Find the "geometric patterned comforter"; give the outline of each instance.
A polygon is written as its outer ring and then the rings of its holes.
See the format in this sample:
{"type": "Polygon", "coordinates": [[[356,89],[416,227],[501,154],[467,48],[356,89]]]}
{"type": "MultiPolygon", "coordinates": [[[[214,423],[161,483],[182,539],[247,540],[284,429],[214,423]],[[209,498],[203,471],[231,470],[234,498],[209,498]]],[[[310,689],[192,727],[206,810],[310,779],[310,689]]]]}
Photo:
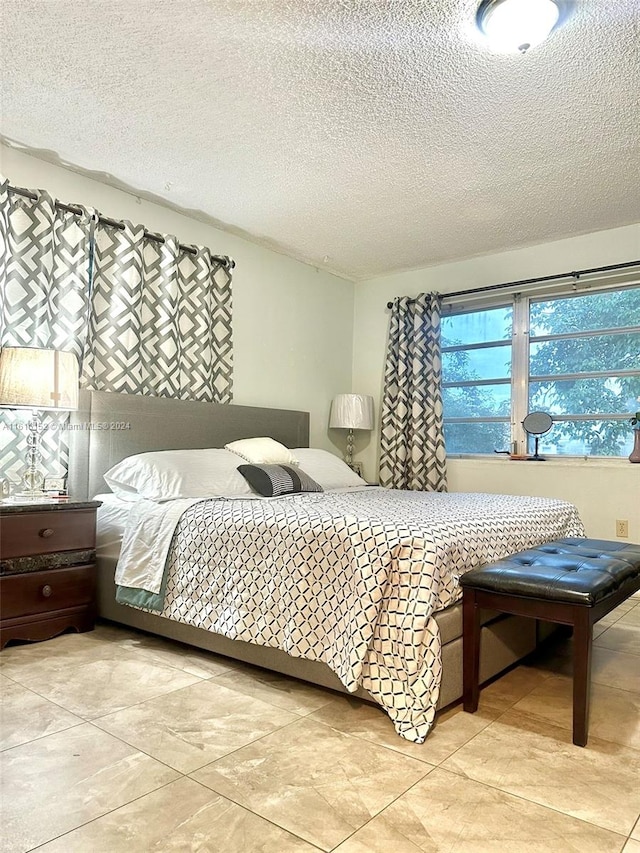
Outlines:
{"type": "Polygon", "coordinates": [[[459,575],[478,565],[557,538],[585,535],[576,508],[562,500],[487,494],[440,493],[388,490],[374,487],[350,493],[310,493],[269,500],[204,500],[191,505],[177,523],[166,565],[166,590],[161,615],[235,639],[282,649],[291,655],[325,662],[351,692],[361,685],[386,709],[400,736],[421,743],[433,724],[441,676],[441,651],[438,629],[432,614],[460,598],[459,575]]]}

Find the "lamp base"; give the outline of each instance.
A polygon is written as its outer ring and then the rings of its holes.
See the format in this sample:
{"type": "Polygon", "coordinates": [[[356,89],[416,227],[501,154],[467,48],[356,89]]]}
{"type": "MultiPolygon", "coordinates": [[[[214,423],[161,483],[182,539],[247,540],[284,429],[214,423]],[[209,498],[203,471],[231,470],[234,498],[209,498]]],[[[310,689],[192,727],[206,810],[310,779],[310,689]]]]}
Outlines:
{"type": "Polygon", "coordinates": [[[43,492],[44,476],[41,471],[36,468],[33,469],[29,468],[24,475],[22,482],[25,488],[25,492],[30,493],[43,492]]]}
{"type": "Polygon", "coordinates": [[[347,436],[347,445],[345,459],[346,464],[352,467],[353,461],[354,439],[354,432],[352,428],[349,428],[347,436]]]}
{"type": "Polygon", "coordinates": [[[42,492],[42,488],[44,483],[44,474],[39,470],[38,465],[41,455],[39,451],[40,437],[43,430],[43,424],[37,412],[33,411],[30,419],[27,424],[28,431],[27,438],[27,468],[23,476],[22,480],[26,493],[35,495],[42,492]]]}

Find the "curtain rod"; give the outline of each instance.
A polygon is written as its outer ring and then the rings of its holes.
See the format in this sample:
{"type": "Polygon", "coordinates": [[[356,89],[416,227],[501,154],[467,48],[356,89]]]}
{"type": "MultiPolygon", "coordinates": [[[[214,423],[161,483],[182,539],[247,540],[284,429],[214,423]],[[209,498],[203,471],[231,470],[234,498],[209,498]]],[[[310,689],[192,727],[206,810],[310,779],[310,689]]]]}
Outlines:
{"type": "MultiPolygon", "coordinates": [[[[463,290],[442,294],[443,300],[459,296],[475,294],[522,286],[532,284],[541,283],[559,280],[566,278],[571,278],[578,279],[584,275],[624,269],[640,266],[640,259],[634,261],[587,269],[580,270],[542,277],[533,278],[470,289],[463,290]]],[[[393,308],[393,302],[387,302],[387,309],[393,308]]],[[[415,302],[412,298],[409,302],[415,302]]]]}
{"type": "MultiPolygon", "coordinates": [[[[37,201],[38,195],[20,187],[7,186],[9,192],[28,198],[33,201],[37,201]]],[[[65,204],[55,199],[54,204],[56,208],[73,214],[79,216],[83,214],[83,210],[74,206],[65,204]]],[[[125,226],[123,222],[117,221],[98,214],[98,221],[111,227],[114,227],[120,230],[124,230],[125,226]]],[[[226,269],[231,270],[235,267],[235,260],[226,256],[212,255],[212,259],[220,261],[226,269]]],[[[153,242],[164,244],[165,241],[162,235],[153,233],[144,229],[144,237],[153,242]]],[[[191,246],[178,244],[179,249],[192,255],[197,254],[197,250],[191,246]]]]}

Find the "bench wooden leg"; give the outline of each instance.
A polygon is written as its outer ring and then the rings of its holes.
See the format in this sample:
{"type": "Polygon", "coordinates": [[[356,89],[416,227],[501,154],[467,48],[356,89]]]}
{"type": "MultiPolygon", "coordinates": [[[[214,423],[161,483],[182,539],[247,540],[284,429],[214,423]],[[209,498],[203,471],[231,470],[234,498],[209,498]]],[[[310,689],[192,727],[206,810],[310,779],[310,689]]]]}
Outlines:
{"type": "Polygon", "coordinates": [[[576,606],[574,610],[574,621],[573,688],[573,743],[579,746],[586,746],[588,734],[591,669],[592,637],[592,628],[589,608],[576,606]]]}
{"type": "Polygon", "coordinates": [[[476,597],[474,589],[465,589],[463,595],[463,710],[472,713],[477,710],[479,699],[479,667],[480,645],[480,610],[476,604],[476,597]]]}

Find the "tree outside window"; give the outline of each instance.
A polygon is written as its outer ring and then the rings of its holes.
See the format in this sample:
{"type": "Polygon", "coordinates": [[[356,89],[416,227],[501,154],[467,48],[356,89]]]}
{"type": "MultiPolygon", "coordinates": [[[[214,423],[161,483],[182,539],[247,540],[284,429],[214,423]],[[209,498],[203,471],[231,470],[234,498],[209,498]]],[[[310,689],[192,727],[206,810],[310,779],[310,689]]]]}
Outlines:
{"type": "Polygon", "coordinates": [[[633,442],[628,420],[640,405],[640,286],[622,289],[526,299],[522,313],[523,333],[512,338],[514,305],[446,315],[442,322],[443,392],[446,446],[449,453],[486,453],[509,449],[514,438],[511,432],[511,420],[518,424],[528,411],[543,410],[553,414],[554,426],[544,439],[545,451],[564,455],[623,456],[629,453],[633,442]],[[512,389],[524,382],[528,388],[528,398],[519,402],[512,389]],[[513,375],[512,364],[529,363],[527,377],[513,375]],[[526,346],[525,358],[517,359],[512,356],[518,346],[526,346]]]}

